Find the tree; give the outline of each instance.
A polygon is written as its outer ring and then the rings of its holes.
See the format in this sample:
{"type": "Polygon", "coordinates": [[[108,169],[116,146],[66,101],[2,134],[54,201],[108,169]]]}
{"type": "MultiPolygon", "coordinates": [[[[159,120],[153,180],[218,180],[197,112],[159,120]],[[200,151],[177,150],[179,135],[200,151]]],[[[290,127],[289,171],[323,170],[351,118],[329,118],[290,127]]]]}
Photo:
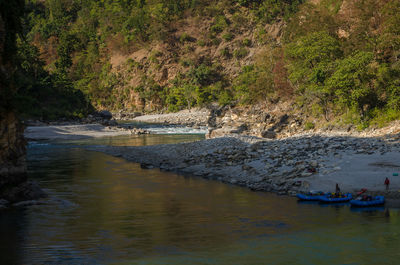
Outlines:
{"type": "Polygon", "coordinates": [[[286,56],[289,62],[288,64],[289,76],[290,79],[297,89],[297,92],[301,94],[307,101],[312,102],[316,99],[318,104],[321,106],[325,119],[328,120],[329,108],[329,104],[332,100],[332,91],[325,86],[325,82],[330,76],[334,70],[335,66],[335,61],[342,56],[342,52],[338,40],[329,35],[326,31],[310,33],[306,36],[302,37],[290,44],[286,46],[286,56]]]}
{"type": "Polygon", "coordinates": [[[378,102],[378,98],[374,88],[373,81],[376,77],[371,68],[371,63],[374,57],[373,53],[360,51],[352,55],[345,58],[338,63],[336,71],[333,74],[327,81],[327,85],[334,93],[337,97],[337,101],[341,106],[345,106],[350,108],[354,108],[360,112],[363,119],[365,118],[367,111],[377,106],[378,102]]]}

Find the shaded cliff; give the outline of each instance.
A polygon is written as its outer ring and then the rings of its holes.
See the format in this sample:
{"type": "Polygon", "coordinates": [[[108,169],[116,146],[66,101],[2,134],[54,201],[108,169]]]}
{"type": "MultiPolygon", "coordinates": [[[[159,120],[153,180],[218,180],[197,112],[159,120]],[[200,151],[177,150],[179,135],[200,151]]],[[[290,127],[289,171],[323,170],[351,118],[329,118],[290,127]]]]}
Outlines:
{"type": "Polygon", "coordinates": [[[9,202],[33,199],[43,195],[40,189],[35,184],[27,182],[25,158],[26,152],[26,142],[23,136],[24,127],[18,120],[14,112],[14,107],[13,100],[16,94],[16,90],[13,85],[13,78],[14,70],[13,59],[15,52],[15,35],[19,27],[19,22],[20,10],[23,10],[23,1],[9,1],[11,2],[0,1],[0,97],[0,178],[0,208],[9,202]]]}

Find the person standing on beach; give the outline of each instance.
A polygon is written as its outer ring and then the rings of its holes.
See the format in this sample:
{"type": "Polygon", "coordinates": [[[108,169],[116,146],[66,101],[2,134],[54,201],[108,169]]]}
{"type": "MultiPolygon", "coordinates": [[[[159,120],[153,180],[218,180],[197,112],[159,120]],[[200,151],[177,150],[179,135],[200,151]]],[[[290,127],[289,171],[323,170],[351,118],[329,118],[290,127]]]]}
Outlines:
{"type": "Polygon", "coordinates": [[[340,188],[338,184],[339,183],[336,183],[336,187],[335,194],[337,197],[340,193],[340,188]]]}
{"type": "Polygon", "coordinates": [[[390,180],[389,180],[387,176],[384,183],[386,186],[386,190],[390,190],[389,189],[390,180]]]}

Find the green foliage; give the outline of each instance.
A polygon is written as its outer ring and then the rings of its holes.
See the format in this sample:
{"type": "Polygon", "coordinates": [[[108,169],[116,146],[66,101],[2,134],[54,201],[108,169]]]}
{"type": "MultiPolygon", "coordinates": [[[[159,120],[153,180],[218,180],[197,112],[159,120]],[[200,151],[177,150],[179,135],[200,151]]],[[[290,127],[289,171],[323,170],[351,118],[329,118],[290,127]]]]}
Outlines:
{"type": "Polygon", "coordinates": [[[202,47],[206,45],[206,41],[202,39],[199,39],[197,42],[198,45],[202,47]]]}
{"type": "Polygon", "coordinates": [[[237,59],[239,59],[243,58],[247,56],[249,52],[246,48],[242,47],[238,49],[233,52],[233,56],[237,59]]]}
{"type": "Polygon", "coordinates": [[[167,97],[166,101],[168,105],[168,110],[171,111],[177,111],[182,109],[187,108],[189,109],[195,105],[196,101],[197,91],[195,91],[199,88],[195,86],[187,83],[186,83],[181,86],[175,86],[170,89],[168,94],[167,97]]]}
{"type": "MultiPolygon", "coordinates": [[[[35,104],[39,106],[37,116],[45,116],[58,111],[54,109],[55,102],[60,102],[59,115],[80,115],[89,109],[90,105],[86,100],[96,107],[121,108],[130,100],[132,89],[136,92],[144,105],[149,108],[167,108],[171,111],[217,102],[223,105],[232,103],[249,104],[266,100],[276,101],[282,98],[291,98],[311,116],[324,116],[326,120],[339,119],[357,124],[361,128],[370,124],[382,124],[398,117],[400,106],[400,4],[397,0],[375,0],[351,1],[341,10],[343,0],[321,0],[316,3],[302,0],[226,0],[222,1],[166,0],[101,0],[49,0],[45,1],[27,0],[23,32],[27,42],[19,42],[19,58],[20,62],[18,84],[22,89],[21,102],[33,112],[35,104]],[[250,47],[254,44],[250,39],[235,42],[236,50],[230,47],[222,48],[216,58],[204,58],[195,53],[195,39],[185,32],[180,35],[175,35],[179,28],[189,17],[199,21],[212,21],[211,26],[196,43],[200,46],[220,45],[221,41],[232,42],[234,35],[241,36],[251,30],[255,33],[251,38],[257,42],[257,53],[253,58],[252,65],[243,67],[242,71],[232,80],[227,80],[222,66],[215,63],[220,58],[235,58],[237,65],[243,64],[242,59],[248,56],[250,47]],[[119,72],[110,65],[110,53],[127,55],[142,48],[154,47],[155,43],[172,43],[177,37],[181,44],[173,47],[172,51],[153,51],[144,63],[128,59],[125,64],[128,74],[119,72]],[[184,68],[168,86],[158,80],[156,71],[160,70],[167,58],[173,63],[178,61],[184,68]],[[283,37],[279,43],[269,36],[266,24],[280,26],[283,18],[287,26],[283,27],[283,37]],[[133,75],[143,77],[139,85],[133,89],[129,85],[133,75]],[[51,95],[49,100],[41,105],[38,98],[51,95]]],[[[2,17],[7,17],[10,29],[18,30],[19,20],[14,18],[21,14],[21,10],[17,10],[22,1],[0,1],[2,17]]],[[[5,37],[10,42],[2,56],[12,61],[14,34],[5,37]]],[[[11,82],[1,75],[1,84],[11,82]]]]}
{"type": "Polygon", "coordinates": [[[23,116],[41,118],[48,120],[52,120],[63,117],[73,118],[85,115],[92,110],[90,104],[88,104],[82,92],[73,88],[72,83],[64,73],[56,73],[50,74],[44,70],[44,62],[39,59],[39,53],[37,48],[25,42],[18,41],[18,60],[20,67],[17,72],[16,84],[19,88],[17,99],[17,111],[23,116]]]}
{"type": "Polygon", "coordinates": [[[234,93],[234,97],[242,104],[248,104],[260,101],[265,100],[274,92],[273,79],[273,75],[271,70],[269,66],[263,65],[249,65],[243,67],[242,71],[238,77],[235,80],[233,87],[234,93]]]}
{"type": "Polygon", "coordinates": [[[213,37],[211,41],[212,45],[218,46],[221,42],[221,39],[219,38],[215,38],[217,37],[214,38],[213,37]]]}
{"type": "Polygon", "coordinates": [[[307,130],[310,130],[315,128],[315,127],[314,123],[310,122],[306,122],[304,127],[306,131],[307,130]]]}
{"type": "Polygon", "coordinates": [[[196,40],[187,33],[183,33],[179,38],[179,41],[183,43],[186,42],[192,42],[196,40]]]}
{"type": "MultiPolygon", "coordinates": [[[[146,46],[153,41],[166,41],[171,31],[170,25],[188,14],[213,17],[213,21],[209,31],[209,40],[200,39],[196,43],[201,46],[210,45],[220,45],[221,39],[217,36],[224,31],[222,38],[226,41],[231,41],[235,36],[227,30],[231,23],[224,14],[231,13],[236,29],[251,21],[251,17],[246,17],[232,5],[232,1],[157,0],[153,1],[136,0],[132,1],[124,0],[113,1],[109,0],[98,1],[86,0],[82,1],[70,0],[48,0],[44,2],[33,0],[27,0],[27,15],[24,22],[27,41],[35,44],[41,52],[40,57],[47,61],[34,61],[39,58],[38,54],[24,61],[25,72],[35,72],[31,69],[48,69],[47,74],[55,77],[72,91],[81,91],[88,100],[97,108],[117,108],[121,106],[121,99],[128,97],[129,92],[119,92],[126,86],[129,80],[113,70],[109,62],[110,51],[125,54],[146,46]]],[[[208,62],[196,64],[192,61],[180,58],[180,54],[174,50],[173,59],[189,70],[182,75],[180,83],[169,88],[160,86],[152,77],[150,71],[161,69],[162,54],[156,51],[151,53],[148,59],[154,67],[146,68],[138,62],[128,59],[125,64],[128,72],[143,75],[142,83],[134,89],[146,104],[162,106],[164,103],[174,109],[192,106],[196,104],[206,104],[211,101],[219,101],[227,105],[234,97],[229,83],[223,78],[221,67],[208,62]]],[[[185,44],[182,51],[188,54],[193,53],[195,46],[187,44],[196,40],[185,32],[179,36],[179,41],[185,44]]],[[[240,4],[258,12],[261,18],[260,8],[268,6],[267,1],[241,1],[240,4]]],[[[247,39],[240,45],[245,46],[233,52],[233,56],[239,60],[250,52],[244,47],[252,45],[247,39]]],[[[222,57],[228,58],[232,56],[228,48],[221,50],[222,57]]],[[[286,1],[280,7],[293,4],[286,1]]],[[[278,14],[286,12],[283,8],[278,14]]]]}
{"type": "Polygon", "coordinates": [[[235,12],[231,18],[232,22],[232,26],[233,30],[239,31],[239,29],[245,26],[249,23],[249,18],[245,16],[245,15],[240,12],[235,12]]]}
{"type": "Polygon", "coordinates": [[[246,38],[242,41],[242,45],[248,47],[250,47],[252,44],[251,40],[246,38]]]}
{"type": "Polygon", "coordinates": [[[135,69],[141,68],[142,67],[140,63],[135,61],[134,59],[130,58],[128,58],[126,62],[127,68],[128,66],[129,71],[131,71],[135,69]]]}
{"type": "Polygon", "coordinates": [[[221,15],[219,16],[217,16],[214,20],[214,22],[210,29],[211,32],[216,34],[221,33],[224,29],[228,27],[229,24],[227,23],[229,22],[226,18],[225,16],[221,15]]]}
{"type": "Polygon", "coordinates": [[[326,119],[328,119],[329,109],[329,105],[332,101],[333,91],[326,86],[326,81],[334,70],[337,59],[341,58],[342,54],[339,43],[336,38],[332,37],[328,33],[323,31],[324,32],[316,32],[300,38],[286,47],[286,55],[289,62],[288,68],[289,70],[289,77],[294,85],[297,87],[298,91],[307,102],[313,101],[317,100],[323,110],[323,113],[326,119]]]}
{"type": "Polygon", "coordinates": [[[327,120],[335,116],[342,115],[345,122],[357,123],[359,129],[363,129],[373,123],[381,125],[397,117],[400,105],[400,95],[399,91],[400,79],[400,69],[397,65],[397,55],[400,31],[394,24],[400,21],[397,11],[400,11],[400,5],[391,0],[386,4],[381,4],[374,0],[362,1],[362,10],[356,5],[347,7],[347,9],[360,19],[352,27],[353,34],[349,35],[343,32],[341,36],[348,36],[339,41],[337,34],[339,27],[343,27],[332,21],[338,12],[339,1],[326,0],[321,2],[320,6],[314,7],[306,5],[303,9],[288,27],[285,50],[291,82],[296,86],[300,101],[304,106],[313,105],[315,110],[319,109],[327,120]],[[381,26],[375,25],[379,30],[374,32],[368,25],[375,15],[380,13],[381,26]],[[308,17],[300,24],[298,23],[306,13],[308,17]],[[318,32],[317,29],[326,29],[318,32]],[[305,31],[310,33],[304,36],[305,31]],[[377,34],[380,30],[383,34],[377,34]]]}
{"type": "MultiPolygon", "coordinates": [[[[169,111],[177,111],[184,108],[190,108],[196,105],[204,105],[213,101],[217,101],[223,97],[226,97],[227,92],[224,92],[226,85],[218,65],[208,65],[203,63],[197,66],[192,66],[187,73],[178,75],[172,82],[172,86],[168,88],[166,99],[167,106],[169,111]]],[[[223,100],[227,102],[227,99],[223,100]]]]}
{"type": "Polygon", "coordinates": [[[153,78],[147,76],[143,76],[140,85],[134,88],[134,91],[139,93],[139,95],[140,99],[144,102],[146,102],[150,105],[158,105],[165,97],[163,89],[153,78]]]}
{"type": "Polygon", "coordinates": [[[377,96],[375,92],[372,88],[373,84],[371,83],[375,76],[371,70],[370,65],[373,59],[373,54],[369,52],[362,52],[360,51],[351,56],[345,58],[339,62],[334,73],[327,81],[327,85],[330,90],[334,92],[338,99],[338,103],[350,107],[354,107],[362,113],[363,117],[368,110],[377,106],[378,102],[377,96]]]}
{"type": "Polygon", "coordinates": [[[373,117],[369,123],[369,125],[371,125],[377,127],[382,127],[386,125],[390,122],[395,120],[399,120],[400,118],[400,112],[397,108],[397,110],[389,108],[387,109],[374,109],[374,112],[371,116],[373,117]]]}
{"type": "Polygon", "coordinates": [[[221,49],[220,54],[225,58],[230,58],[231,56],[231,54],[228,47],[223,47],[225,48],[221,49]]]}
{"type": "Polygon", "coordinates": [[[207,86],[217,82],[221,80],[222,78],[218,68],[218,66],[214,65],[213,66],[209,66],[205,64],[202,64],[197,67],[190,70],[189,71],[187,75],[191,83],[202,86],[207,86]]]}
{"type": "Polygon", "coordinates": [[[261,1],[257,0],[234,0],[239,4],[246,7],[253,9],[258,18],[264,22],[270,22],[274,19],[280,16],[282,17],[289,18],[291,14],[295,13],[299,7],[300,4],[304,2],[304,0],[265,0],[261,1]]]}
{"type": "Polygon", "coordinates": [[[304,2],[303,0],[263,0],[265,1],[260,1],[261,2],[257,8],[256,13],[260,20],[264,21],[265,22],[270,22],[277,17],[281,16],[286,18],[286,19],[290,17],[290,15],[296,12],[300,4],[304,2]]]}
{"type": "Polygon", "coordinates": [[[286,51],[288,57],[291,61],[289,68],[291,72],[290,78],[296,83],[305,82],[324,83],[329,67],[329,65],[338,58],[340,58],[342,54],[338,40],[330,35],[326,32],[316,32],[300,38],[295,42],[292,43],[287,46],[286,51]]]}
{"type": "Polygon", "coordinates": [[[232,33],[228,32],[226,34],[225,32],[222,36],[222,38],[226,41],[231,41],[234,37],[234,35],[232,33]]]}
{"type": "Polygon", "coordinates": [[[189,66],[193,65],[193,61],[189,59],[182,59],[181,58],[180,63],[183,67],[191,67],[189,66]]]}

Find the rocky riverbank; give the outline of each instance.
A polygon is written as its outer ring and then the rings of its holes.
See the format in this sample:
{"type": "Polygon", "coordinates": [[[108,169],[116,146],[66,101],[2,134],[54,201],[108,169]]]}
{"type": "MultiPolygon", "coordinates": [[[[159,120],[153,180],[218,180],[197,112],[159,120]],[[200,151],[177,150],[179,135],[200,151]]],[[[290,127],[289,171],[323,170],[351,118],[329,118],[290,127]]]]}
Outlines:
{"type": "Polygon", "coordinates": [[[132,119],[132,121],[140,122],[153,123],[163,124],[178,125],[190,126],[192,127],[207,126],[210,116],[210,110],[205,108],[200,109],[198,108],[194,108],[190,110],[184,110],[175,113],[159,114],[148,115],[138,116],[132,119]]]}
{"type": "Polygon", "coordinates": [[[0,191],[0,210],[7,208],[10,204],[20,202],[26,200],[31,200],[45,197],[46,195],[35,182],[28,181],[26,172],[25,153],[25,146],[26,142],[23,136],[23,127],[13,112],[8,112],[8,113],[0,115],[0,191]]]}
{"type": "Polygon", "coordinates": [[[300,191],[316,190],[333,191],[337,182],[344,192],[354,192],[362,188],[366,188],[374,193],[383,194],[392,198],[400,198],[400,177],[392,175],[400,170],[400,135],[396,134],[375,138],[343,136],[330,134],[304,134],[298,136],[275,140],[267,140],[254,137],[242,136],[218,138],[191,143],[136,147],[118,147],[102,146],[90,147],[89,150],[104,152],[111,155],[125,158],[130,161],[141,163],[143,168],[157,168],[221,181],[232,184],[244,186],[254,190],[275,192],[282,195],[293,195],[300,191]],[[384,180],[388,176],[391,180],[390,190],[385,192],[384,180]]]}
{"type": "MultiPolygon", "coordinates": [[[[214,134],[212,139],[193,143],[138,147],[116,147],[96,146],[88,149],[103,152],[116,156],[123,157],[130,161],[141,163],[144,168],[159,168],[221,181],[247,187],[254,190],[275,192],[282,195],[293,195],[300,191],[316,190],[333,191],[337,182],[344,192],[354,192],[365,187],[374,194],[384,194],[392,198],[400,198],[400,178],[392,175],[400,170],[400,122],[394,122],[391,126],[380,129],[361,132],[350,130],[331,131],[327,130],[302,130],[296,134],[286,127],[295,128],[281,119],[278,123],[286,124],[271,137],[255,137],[248,128],[243,131],[227,131],[222,134],[224,138],[214,134]],[[388,176],[391,181],[390,191],[385,191],[384,180],[388,176]],[[286,133],[292,136],[285,137],[286,133]]],[[[130,134],[129,130],[120,130],[116,127],[106,127],[99,125],[80,125],[78,126],[63,126],[29,127],[26,132],[26,137],[30,139],[74,139],[87,137],[110,136],[130,134]]],[[[234,113],[231,109],[199,111],[188,122],[200,119],[210,125],[226,124],[220,117],[228,117],[234,113]]],[[[135,118],[143,122],[174,123],[186,124],[182,120],[185,115],[191,116],[190,111],[180,113],[142,116],[135,118]]],[[[247,124],[251,124],[252,118],[247,118],[247,124]]],[[[256,126],[256,121],[250,127],[256,126]]],[[[236,120],[244,118],[238,116],[236,120]]]]}

